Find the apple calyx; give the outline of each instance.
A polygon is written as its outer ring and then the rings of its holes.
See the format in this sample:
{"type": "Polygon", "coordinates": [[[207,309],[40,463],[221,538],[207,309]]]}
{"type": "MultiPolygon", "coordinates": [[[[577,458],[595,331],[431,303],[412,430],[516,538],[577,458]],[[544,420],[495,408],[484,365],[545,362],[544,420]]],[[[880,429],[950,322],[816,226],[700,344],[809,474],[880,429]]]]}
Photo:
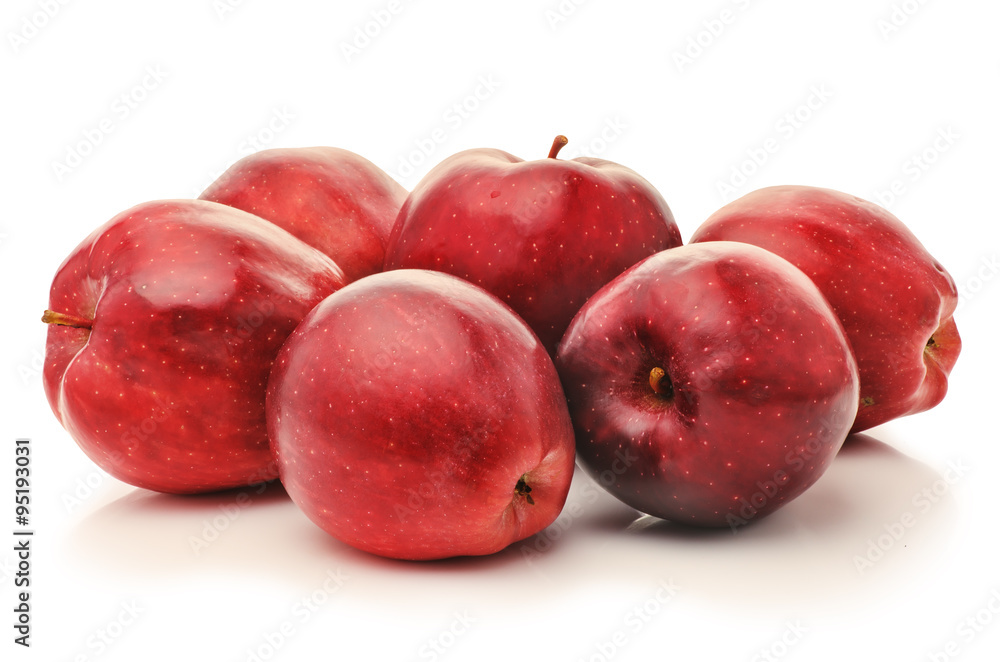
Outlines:
{"type": "Polygon", "coordinates": [[[43,323],[76,328],[92,329],[93,320],[69,314],[56,312],[51,310],[45,310],[41,319],[43,323]]]}
{"type": "Polygon", "coordinates": [[[526,474],[520,477],[515,487],[515,494],[519,496],[523,496],[529,505],[534,505],[534,501],[530,493],[533,489],[526,483],[526,474]]]}
{"type": "Polygon", "coordinates": [[[670,398],[673,394],[673,388],[669,378],[666,377],[666,371],[662,368],[657,366],[651,369],[649,376],[649,384],[654,393],[663,398],[670,398]]]}
{"type": "Polygon", "coordinates": [[[568,138],[563,135],[557,135],[553,142],[547,158],[556,159],[560,150],[568,143],[568,138]]]}
{"type": "Polygon", "coordinates": [[[925,363],[928,367],[934,365],[945,374],[949,373],[958,355],[954,348],[960,347],[960,340],[953,317],[949,317],[936,328],[926,342],[923,348],[923,356],[925,363]]]}

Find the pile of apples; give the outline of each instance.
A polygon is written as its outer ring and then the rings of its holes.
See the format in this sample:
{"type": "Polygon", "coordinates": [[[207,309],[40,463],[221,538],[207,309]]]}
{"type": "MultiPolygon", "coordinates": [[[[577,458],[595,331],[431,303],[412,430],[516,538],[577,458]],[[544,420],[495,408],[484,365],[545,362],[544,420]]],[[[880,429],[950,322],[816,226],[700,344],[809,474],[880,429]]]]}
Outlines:
{"type": "Polygon", "coordinates": [[[209,492],[280,479],[291,498],[315,523],[342,542],[378,555],[411,560],[490,554],[549,526],[564,507],[576,459],[603,488],[638,511],[688,525],[738,528],[774,511],[808,489],[826,470],[850,433],[931,408],[943,399],[961,344],[953,317],[958,295],[952,278],[898,219],[873,203],[828,189],[788,185],[757,190],[715,212],[685,244],[665,200],[649,182],[627,167],[595,158],[559,159],[560,135],[546,158],[527,162],[494,148],[463,151],[439,163],[409,194],[377,166],[352,152],[328,147],[265,150],[238,161],[196,200],[153,201],[128,209],[92,233],[61,265],[51,287],[43,383],[52,411],[86,454],[106,472],[137,487],[177,494],[209,492]]]}

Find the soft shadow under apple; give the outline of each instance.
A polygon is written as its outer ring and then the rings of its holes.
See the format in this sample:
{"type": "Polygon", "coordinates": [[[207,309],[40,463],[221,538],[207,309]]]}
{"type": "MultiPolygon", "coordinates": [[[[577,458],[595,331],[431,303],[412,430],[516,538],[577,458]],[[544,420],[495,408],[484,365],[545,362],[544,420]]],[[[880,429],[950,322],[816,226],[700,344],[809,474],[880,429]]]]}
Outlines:
{"type": "Polygon", "coordinates": [[[548,597],[597,591],[602,583],[643,589],[669,578],[682,592],[712,602],[747,603],[784,612],[797,605],[856,598],[860,592],[873,604],[932,566],[948,541],[955,506],[948,492],[925,510],[914,501],[943,477],[930,467],[869,436],[855,434],[820,481],[797,500],[767,518],[733,532],[682,527],[637,513],[610,496],[578,470],[564,512],[552,527],[495,555],[416,563],[383,559],[352,549],[322,532],[296,508],[279,484],[194,497],[179,497],[136,490],[90,514],[77,523],[68,540],[74,559],[89,572],[109,571],[116,577],[146,581],[196,575],[230,575],[307,591],[328,571],[339,569],[351,576],[353,597],[383,609],[446,608],[476,595],[489,595],[497,605],[517,605],[530,593],[541,606],[548,597]],[[897,541],[886,533],[909,513],[915,518],[897,541]],[[872,543],[881,554],[869,566],[858,568],[858,559],[867,559],[872,543]]]}
{"type": "MultiPolygon", "coordinates": [[[[642,515],[615,532],[608,530],[607,522],[590,522],[609,535],[604,562],[613,561],[613,567],[601,571],[647,584],[654,578],[667,578],[703,597],[788,608],[798,602],[813,603],[843,598],[855,600],[861,591],[871,600],[887,597],[938,562],[953,526],[955,508],[951,492],[939,489],[944,479],[939,472],[868,435],[858,434],[850,438],[827,473],[806,493],[769,517],[738,529],[698,529],[642,515]]],[[[574,573],[598,560],[582,557],[576,560],[574,573]]]]}
{"type": "Polygon", "coordinates": [[[498,598],[508,595],[503,586],[515,575],[530,575],[516,544],[495,555],[424,562],[400,561],[378,557],[354,549],[329,536],[306,518],[278,482],[260,486],[195,496],[177,496],[136,489],[83,517],[66,539],[68,556],[88,575],[103,574],[123,582],[170,582],[180,577],[229,575],[309,591],[329,571],[341,570],[364,586],[358,597],[380,603],[390,600],[422,603],[456,600],[464,591],[465,580],[474,575],[480,588],[494,584],[498,598]]]}

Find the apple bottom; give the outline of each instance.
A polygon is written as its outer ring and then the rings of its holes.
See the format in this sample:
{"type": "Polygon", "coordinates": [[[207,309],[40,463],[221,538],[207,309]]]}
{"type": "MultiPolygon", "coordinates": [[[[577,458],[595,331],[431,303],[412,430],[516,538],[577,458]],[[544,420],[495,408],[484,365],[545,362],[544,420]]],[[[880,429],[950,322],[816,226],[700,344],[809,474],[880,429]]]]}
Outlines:
{"type": "Polygon", "coordinates": [[[527,463],[504,470],[494,470],[478,481],[471,478],[468,471],[457,471],[445,462],[433,460],[402,475],[398,465],[381,464],[351,477],[329,472],[302,474],[298,467],[303,464],[327,465],[330,455],[306,453],[306,457],[283,455],[282,482],[293,499],[314,523],[338,540],[368,553],[404,560],[428,560],[492,554],[543,529],[557,517],[565,501],[567,464],[572,464],[573,456],[564,452],[551,454],[532,466],[527,463]],[[332,487],[329,482],[332,478],[341,487],[332,487]]]}
{"type": "MultiPolygon", "coordinates": [[[[705,527],[729,527],[735,529],[771,513],[803,493],[826,471],[845,439],[856,408],[856,376],[853,382],[846,344],[831,341],[825,350],[814,348],[814,362],[831,366],[840,377],[806,391],[811,376],[792,356],[780,357],[765,346],[757,348],[765,358],[765,368],[748,358],[754,354],[754,343],[767,340],[769,332],[745,334],[746,357],[704,361],[706,337],[698,334],[692,340],[674,332],[685,324],[674,319],[661,334],[636,331],[617,343],[589,347],[588,356],[606,357],[590,371],[572,372],[575,386],[568,385],[577,434],[577,458],[587,473],[620,500],[639,511],[676,522],[705,527]]],[[[621,327],[638,329],[646,324],[640,319],[625,317],[621,327]]],[[[565,362],[564,374],[571,375],[570,366],[565,362]]]]}
{"type": "Polygon", "coordinates": [[[319,304],[302,322],[280,351],[268,385],[267,406],[268,430],[285,489],[306,515],[335,538],[364,551],[393,558],[421,560],[493,553],[544,528],[558,517],[569,489],[575,456],[572,426],[555,369],[545,349],[523,321],[492,295],[453,276],[421,270],[397,270],[360,279],[319,304]]]}
{"type": "MultiPolygon", "coordinates": [[[[588,475],[623,502],[641,512],[678,523],[700,527],[729,527],[734,531],[773,512],[805,492],[828,467],[845,438],[839,430],[831,434],[815,436],[791,448],[757,476],[744,476],[731,480],[706,480],[697,484],[691,483],[692,471],[682,466],[664,466],[659,452],[649,446],[633,447],[623,443],[611,448],[586,445],[578,449],[579,462],[588,475]],[[650,470],[638,470],[643,467],[657,467],[650,470]]],[[[725,476],[732,473],[732,466],[711,459],[706,455],[690,463],[699,466],[702,474],[725,476]]],[[[693,439],[689,445],[707,447],[712,441],[693,439]]],[[[744,461],[737,454],[732,464],[744,461]]]]}
{"type": "Polygon", "coordinates": [[[857,409],[858,371],[841,325],[815,285],[789,262],[757,247],[729,242],[713,242],[665,250],[630,269],[592,297],[572,322],[562,342],[556,361],[568,398],[576,432],[578,456],[583,467],[618,499],[644,513],[692,525],[737,527],[767,515],[802,493],[822,475],[846,438],[857,409]]]}

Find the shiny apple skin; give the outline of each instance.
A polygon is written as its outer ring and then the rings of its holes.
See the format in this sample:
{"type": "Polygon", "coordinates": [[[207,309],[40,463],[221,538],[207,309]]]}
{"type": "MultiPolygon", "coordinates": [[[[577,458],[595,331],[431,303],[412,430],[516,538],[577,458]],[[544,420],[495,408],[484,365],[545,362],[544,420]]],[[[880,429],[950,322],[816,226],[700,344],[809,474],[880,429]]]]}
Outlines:
{"type": "Polygon", "coordinates": [[[200,198],[225,204],[254,214],[272,222],[329,256],[343,269],[349,282],[382,270],[386,243],[407,191],[390,176],[370,161],[350,151],[333,147],[308,147],[304,148],[276,148],[259,151],[236,162],[202,193],[200,198]]]}
{"type": "Polygon", "coordinates": [[[558,351],[556,364],[566,392],[574,424],[579,462],[613,495],[639,511],[672,521],[701,526],[739,526],[767,515],[802,493],[822,475],[843,443],[857,410],[858,372],[839,321],[813,283],[795,267],[761,248],[730,242],[716,242],[670,249],[642,261],[596,293],[575,317],[558,351]],[[666,372],[658,394],[650,376],[655,367],[666,372]]]}
{"type": "Polygon", "coordinates": [[[495,294],[526,320],[552,355],[572,316],[595,291],[636,262],[660,250],[680,245],[681,237],[670,210],[660,193],[647,181],[628,168],[609,161],[586,157],[570,160],[551,158],[526,162],[506,152],[494,149],[472,149],[453,155],[436,166],[415,187],[401,209],[387,247],[385,269],[418,268],[438,270],[461,277],[495,294]]]}
{"type": "Polygon", "coordinates": [[[275,479],[277,472],[267,441],[264,408],[266,381],[279,347],[311,307],[344,284],[343,272],[329,258],[263,219],[219,204],[193,200],[147,202],[121,213],[87,237],[60,267],[51,286],[49,310],[94,320],[90,329],[49,324],[44,369],[44,387],[53,412],[85,453],[106,472],[127,483],[162,493],[200,493],[275,479]]]}
{"type": "Polygon", "coordinates": [[[947,393],[948,377],[961,351],[961,341],[953,315],[959,301],[953,278],[899,219],[878,205],[836,190],[802,186],[780,186],[756,190],[716,211],[692,236],[691,243],[719,240],[738,241],[760,246],[791,261],[814,281],[841,319],[859,366],[861,384],[858,415],[851,432],[862,431],[891,420],[930,409],[940,403],[947,393]]]}
{"type": "Polygon", "coordinates": [[[268,388],[268,425],[282,481],[289,494],[310,519],[338,540],[367,552],[396,559],[423,560],[494,553],[548,526],[559,514],[567,496],[574,465],[574,438],[566,403],[552,361],[530,329],[511,310],[483,290],[453,276],[423,270],[400,270],[359,279],[323,301],[307,316],[280,351],[268,388]],[[531,491],[517,490],[522,477],[531,491]]]}

